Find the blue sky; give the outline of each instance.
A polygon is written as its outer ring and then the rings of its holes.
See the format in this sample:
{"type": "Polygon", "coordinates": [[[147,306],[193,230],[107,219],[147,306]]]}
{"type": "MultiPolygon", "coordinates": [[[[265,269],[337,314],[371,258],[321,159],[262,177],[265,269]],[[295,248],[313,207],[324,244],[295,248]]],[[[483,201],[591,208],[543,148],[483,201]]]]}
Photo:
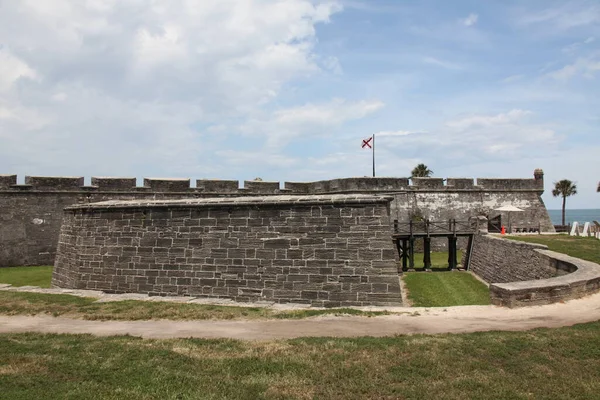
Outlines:
{"type": "Polygon", "coordinates": [[[360,149],[361,139],[377,134],[377,167],[379,176],[407,176],[416,163],[425,162],[438,177],[532,177],[535,167],[546,172],[546,205],[558,209],[561,201],[550,196],[553,181],[567,178],[577,182],[579,194],[568,201],[569,208],[600,208],[600,194],[595,192],[600,176],[600,4],[596,1],[544,1],[264,0],[45,0],[2,2],[0,20],[0,173],[27,175],[76,175],[95,176],[173,177],[309,181],[371,174],[370,152],[360,149]]]}

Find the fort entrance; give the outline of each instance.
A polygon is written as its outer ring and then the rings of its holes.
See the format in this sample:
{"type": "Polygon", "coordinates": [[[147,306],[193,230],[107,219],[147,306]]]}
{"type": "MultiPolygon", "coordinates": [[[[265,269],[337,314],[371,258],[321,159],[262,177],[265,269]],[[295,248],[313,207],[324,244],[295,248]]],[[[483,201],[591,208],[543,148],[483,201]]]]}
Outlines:
{"type": "Polygon", "coordinates": [[[477,230],[477,219],[471,219],[464,221],[458,221],[454,218],[447,221],[429,221],[431,220],[402,222],[394,221],[394,232],[392,236],[398,252],[402,265],[402,271],[415,270],[415,244],[417,240],[423,239],[423,258],[424,270],[431,269],[431,242],[432,238],[446,238],[448,242],[448,270],[455,270],[458,266],[458,262],[457,258],[458,250],[458,237],[464,237],[468,238],[466,257],[464,264],[466,270],[469,265],[468,258],[473,245],[473,237],[477,230]]]}

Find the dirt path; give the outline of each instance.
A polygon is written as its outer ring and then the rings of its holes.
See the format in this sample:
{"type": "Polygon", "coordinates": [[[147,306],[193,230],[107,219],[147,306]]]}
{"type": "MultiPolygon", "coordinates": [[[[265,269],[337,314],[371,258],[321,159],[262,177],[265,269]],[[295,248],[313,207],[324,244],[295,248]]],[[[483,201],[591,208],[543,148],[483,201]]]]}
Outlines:
{"type": "Polygon", "coordinates": [[[118,335],[129,335],[147,338],[180,338],[184,337],[207,338],[227,338],[253,340],[285,339],[312,336],[352,337],[359,336],[386,336],[398,334],[416,334],[453,333],[498,330],[526,330],[541,327],[558,327],[600,320],[600,293],[599,294],[561,304],[513,309],[490,306],[473,306],[438,308],[405,308],[404,314],[379,317],[323,317],[299,320],[203,321],[90,321],[44,316],[0,316],[0,333],[28,332],[90,334],[101,336],[118,335]]]}

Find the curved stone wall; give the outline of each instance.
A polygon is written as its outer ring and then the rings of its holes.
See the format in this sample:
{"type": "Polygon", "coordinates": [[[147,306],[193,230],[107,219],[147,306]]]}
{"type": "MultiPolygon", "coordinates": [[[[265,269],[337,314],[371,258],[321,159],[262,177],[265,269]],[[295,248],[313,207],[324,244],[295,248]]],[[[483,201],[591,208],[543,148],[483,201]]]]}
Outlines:
{"type": "Polygon", "coordinates": [[[544,245],[522,242],[486,235],[476,235],[474,242],[473,249],[470,256],[470,270],[490,284],[491,304],[513,307],[549,304],[582,297],[600,291],[600,265],[563,254],[551,251],[544,245]]]}
{"type": "Polygon", "coordinates": [[[389,197],[362,195],[323,195],[319,196],[276,196],[147,201],[112,201],[67,207],[64,213],[52,283],[56,287],[100,290],[116,293],[133,292],[154,295],[187,295],[199,297],[229,298],[238,301],[257,301],[292,302],[323,306],[401,305],[401,298],[396,254],[391,237],[389,197]]]}

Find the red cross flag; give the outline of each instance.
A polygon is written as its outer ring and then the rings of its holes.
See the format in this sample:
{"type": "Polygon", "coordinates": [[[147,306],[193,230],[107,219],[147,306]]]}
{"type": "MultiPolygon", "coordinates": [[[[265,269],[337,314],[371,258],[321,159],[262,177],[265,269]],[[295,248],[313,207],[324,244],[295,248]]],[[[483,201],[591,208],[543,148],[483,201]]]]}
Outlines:
{"type": "Polygon", "coordinates": [[[369,137],[368,139],[363,139],[362,142],[362,148],[367,148],[371,149],[372,147],[371,142],[373,139],[373,137],[369,137]]]}
{"type": "Polygon", "coordinates": [[[362,140],[362,144],[361,146],[363,149],[368,148],[368,149],[372,149],[373,165],[373,177],[375,177],[375,135],[374,133],[371,137],[362,140]]]}

